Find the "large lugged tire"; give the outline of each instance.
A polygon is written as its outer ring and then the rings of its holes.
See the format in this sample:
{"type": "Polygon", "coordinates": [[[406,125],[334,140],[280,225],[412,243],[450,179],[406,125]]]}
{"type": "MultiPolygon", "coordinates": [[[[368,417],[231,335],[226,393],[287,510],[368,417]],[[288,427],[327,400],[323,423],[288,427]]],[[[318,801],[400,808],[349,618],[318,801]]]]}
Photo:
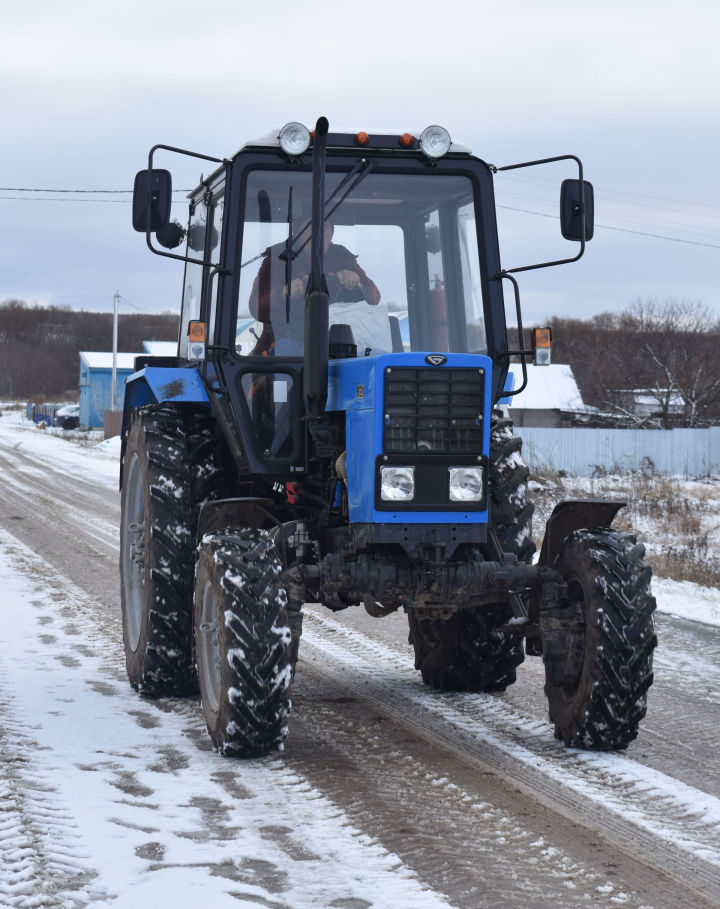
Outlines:
{"type": "Polygon", "coordinates": [[[415,650],[415,668],[420,670],[425,683],[441,690],[483,692],[502,691],[516,680],[516,668],[525,656],[515,641],[497,629],[506,619],[505,607],[493,604],[458,612],[445,620],[437,618],[420,618],[413,611],[408,611],[409,639],[415,650]]]}
{"type": "MultiPolygon", "coordinates": [[[[409,611],[409,640],[415,650],[415,665],[426,683],[442,690],[500,691],[516,681],[516,668],[525,660],[522,642],[499,631],[499,627],[509,619],[509,609],[506,603],[497,603],[461,611],[447,619],[421,618],[409,611]]],[[[504,552],[514,552],[521,561],[530,562],[535,549],[531,534],[532,505],[527,500],[528,470],[521,457],[521,440],[513,435],[511,421],[494,417],[491,432],[490,464],[491,518],[504,552]]]]}
{"type": "Polygon", "coordinates": [[[287,722],[290,711],[288,692],[292,679],[292,636],[288,621],[285,590],[277,584],[282,567],[266,530],[229,530],[209,536],[202,542],[197,563],[194,612],[195,650],[203,711],[212,741],[222,754],[248,757],[261,755],[281,747],[287,735],[287,722]]]}
{"type": "Polygon", "coordinates": [[[161,405],[141,409],[136,413],[127,440],[123,464],[120,571],[123,633],[127,670],[131,684],[147,697],[192,694],[197,688],[192,655],[192,603],[197,519],[203,502],[217,496],[221,480],[218,443],[207,411],[175,405],[161,405]]]}
{"type": "Polygon", "coordinates": [[[490,467],[491,516],[492,524],[498,535],[503,551],[515,553],[520,561],[530,563],[535,550],[532,538],[532,516],[535,506],[528,501],[528,482],[529,471],[521,456],[522,440],[513,433],[511,420],[494,415],[491,428],[490,467]]]}
{"type": "Polygon", "coordinates": [[[554,565],[568,583],[568,605],[540,614],[550,719],[555,725],[555,735],[569,746],[598,750],[624,749],[637,735],[639,723],[646,713],[646,694],[653,680],[652,659],[657,640],[653,625],[653,614],[656,604],[650,589],[651,569],[644,563],[644,549],[632,536],[607,529],[575,531],[565,539],[554,565]]]}

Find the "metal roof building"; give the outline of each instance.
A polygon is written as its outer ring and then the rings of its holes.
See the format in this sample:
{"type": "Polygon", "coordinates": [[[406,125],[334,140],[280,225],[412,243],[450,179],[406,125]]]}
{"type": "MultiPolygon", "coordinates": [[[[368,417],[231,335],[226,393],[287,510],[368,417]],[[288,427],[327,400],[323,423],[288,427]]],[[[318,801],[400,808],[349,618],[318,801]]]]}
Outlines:
{"type": "MultiPolygon", "coordinates": [[[[104,411],[111,409],[112,399],[112,378],[113,356],[112,352],[80,351],[80,377],[79,381],[80,401],[80,426],[91,429],[101,429],[104,425],[104,411]]],[[[124,400],[125,380],[134,370],[134,360],[140,353],[117,353],[116,392],[117,408],[122,409],[124,400]]]]}

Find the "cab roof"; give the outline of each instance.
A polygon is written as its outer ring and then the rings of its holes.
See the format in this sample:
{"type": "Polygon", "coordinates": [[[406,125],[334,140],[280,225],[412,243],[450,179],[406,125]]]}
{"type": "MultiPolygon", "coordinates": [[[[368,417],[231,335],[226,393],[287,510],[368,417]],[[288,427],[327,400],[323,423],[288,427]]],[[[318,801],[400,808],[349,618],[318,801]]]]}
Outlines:
{"type": "MultiPolygon", "coordinates": [[[[354,147],[359,149],[384,148],[396,150],[403,147],[400,144],[400,136],[408,132],[415,141],[413,147],[407,151],[417,150],[419,138],[423,130],[394,130],[382,129],[361,131],[367,135],[368,139],[366,144],[357,143],[356,138],[360,133],[357,129],[347,128],[340,128],[329,131],[327,139],[327,148],[348,147],[354,147]]],[[[238,150],[237,154],[250,147],[267,147],[276,148],[280,147],[279,138],[280,126],[262,137],[246,141],[238,150]]],[[[453,140],[448,153],[472,154],[470,147],[453,140]]]]}

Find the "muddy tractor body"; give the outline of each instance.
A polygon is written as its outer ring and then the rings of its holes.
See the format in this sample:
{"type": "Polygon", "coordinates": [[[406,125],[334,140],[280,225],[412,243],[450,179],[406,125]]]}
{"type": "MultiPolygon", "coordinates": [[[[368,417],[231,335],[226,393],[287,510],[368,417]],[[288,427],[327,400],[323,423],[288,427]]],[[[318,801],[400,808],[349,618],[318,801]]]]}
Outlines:
{"type": "Polygon", "coordinates": [[[569,155],[512,167],[567,161],[575,173],[561,185],[560,224],[563,236],[574,244],[572,256],[508,271],[501,267],[493,184],[499,172],[434,126],[420,134],[332,132],[321,117],[312,134],[299,123],[245,146],[230,159],[211,161],[211,172],[190,195],[189,217],[180,224],[171,219],[172,176],[155,164],[159,152],[193,156],[188,151],[157,145],[136,180],[132,221],[155,253],[184,261],[185,277],[177,358],[141,358],[127,383],[123,419],[121,561],[124,642],[130,682],[148,697],[200,692],[210,735],[222,753],[252,756],[278,747],[284,741],[305,603],[319,603],[335,611],[361,606],[377,618],[405,610],[417,667],[428,684],[441,689],[499,691],[511,684],[526,653],[543,656],[551,715],[557,736],[576,747],[622,748],[635,737],[652,677],[652,600],[642,546],[610,527],[621,502],[561,502],[548,523],[539,559],[534,560],[526,466],[502,404],[518,391],[507,378],[512,358],[527,372],[516,271],[577,260],[592,235],[592,192],[578,159],[569,155]],[[504,292],[509,289],[519,345],[508,341],[504,292]]]}

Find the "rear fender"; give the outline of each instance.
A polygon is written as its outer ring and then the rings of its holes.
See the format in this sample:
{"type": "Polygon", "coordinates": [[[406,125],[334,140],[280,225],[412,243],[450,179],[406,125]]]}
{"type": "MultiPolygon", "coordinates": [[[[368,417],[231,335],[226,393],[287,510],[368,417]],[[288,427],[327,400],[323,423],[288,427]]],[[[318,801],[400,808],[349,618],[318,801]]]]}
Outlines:
{"type": "Polygon", "coordinates": [[[121,451],[119,485],[122,490],[125,447],[134,412],[144,406],[163,402],[200,404],[210,407],[210,401],[198,371],[193,368],[169,368],[148,366],[133,373],[126,378],[121,435],[121,451]]]}
{"type": "Polygon", "coordinates": [[[557,503],[548,521],[538,564],[552,566],[564,539],[572,532],[579,529],[609,527],[620,509],[625,506],[626,502],[592,499],[586,500],[564,500],[557,503]]]}
{"type": "Polygon", "coordinates": [[[209,398],[198,371],[193,368],[170,368],[149,366],[135,372],[127,378],[123,411],[122,435],[124,439],[129,430],[133,412],[140,407],[149,404],[166,402],[181,403],[194,403],[210,406],[209,398]]]}

